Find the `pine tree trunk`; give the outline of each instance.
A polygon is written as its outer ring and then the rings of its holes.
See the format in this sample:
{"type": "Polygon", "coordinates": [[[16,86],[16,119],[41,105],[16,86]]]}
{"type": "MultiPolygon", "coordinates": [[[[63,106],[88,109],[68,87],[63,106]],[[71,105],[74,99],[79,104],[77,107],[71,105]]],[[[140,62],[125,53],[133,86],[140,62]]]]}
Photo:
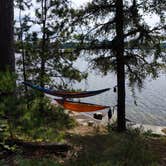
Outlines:
{"type": "Polygon", "coordinates": [[[45,55],[46,39],[46,16],[47,12],[46,5],[46,0],[42,0],[41,2],[42,8],[42,27],[43,31],[42,34],[43,32],[42,37],[42,41],[41,56],[41,60],[40,75],[40,86],[44,87],[45,83],[44,81],[45,71],[45,55]]]}
{"type": "Polygon", "coordinates": [[[13,15],[14,17],[13,10],[13,0],[0,0],[0,71],[6,71],[7,67],[10,71],[14,71],[15,67],[14,56],[13,37],[13,15]]]}
{"type": "Polygon", "coordinates": [[[116,50],[117,64],[117,78],[118,96],[117,113],[118,132],[119,131],[125,131],[126,127],[125,116],[125,74],[124,57],[124,42],[123,35],[124,37],[123,24],[123,0],[117,0],[116,3],[116,26],[117,42],[117,46],[115,52],[116,50]]]}

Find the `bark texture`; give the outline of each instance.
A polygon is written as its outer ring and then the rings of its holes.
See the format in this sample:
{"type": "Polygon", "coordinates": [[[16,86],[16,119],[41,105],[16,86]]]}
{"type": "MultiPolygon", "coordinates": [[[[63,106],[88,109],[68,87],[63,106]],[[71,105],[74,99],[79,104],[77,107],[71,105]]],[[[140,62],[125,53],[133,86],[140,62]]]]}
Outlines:
{"type": "Polygon", "coordinates": [[[125,115],[125,73],[124,56],[124,42],[123,35],[124,37],[123,24],[123,0],[117,0],[116,3],[116,25],[117,43],[115,51],[116,51],[117,63],[117,80],[118,94],[117,115],[118,127],[118,131],[124,131],[126,130],[125,115]]]}
{"type": "Polygon", "coordinates": [[[12,71],[14,71],[15,67],[14,54],[13,35],[13,27],[14,23],[13,19],[14,15],[13,6],[13,0],[0,0],[0,71],[6,71],[7,68],[12,71]]]}

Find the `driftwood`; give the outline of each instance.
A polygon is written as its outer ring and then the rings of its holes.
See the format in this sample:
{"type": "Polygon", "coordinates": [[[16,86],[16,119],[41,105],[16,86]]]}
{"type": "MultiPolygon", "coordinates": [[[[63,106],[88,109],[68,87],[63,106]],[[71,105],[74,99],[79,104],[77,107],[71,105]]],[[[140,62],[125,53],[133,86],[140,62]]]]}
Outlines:
{"type": "Polygon", "coordinates": [[[67,144],[52,143],[40,142],[26,142],[21,140],[15,139],[9,139],[11,140],[7,140],[6,143],[7,144],[13,146],[11,145],[15,145],[21,148],[22,148],[25,153],[27,152],[31,152],[40,151],[45,152],[58,154],[62,154],[68,152],[71,148],[71,146],[67,144]]]}

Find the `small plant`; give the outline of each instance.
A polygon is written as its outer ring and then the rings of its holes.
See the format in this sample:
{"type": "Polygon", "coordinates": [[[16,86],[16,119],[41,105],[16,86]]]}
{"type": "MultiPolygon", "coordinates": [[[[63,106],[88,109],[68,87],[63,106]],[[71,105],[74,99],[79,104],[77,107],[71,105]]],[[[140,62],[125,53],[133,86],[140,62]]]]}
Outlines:
{"type": "Polygon", "coordinates": [[[48,141],[46,142],[55,141],[59,141],[57,142],[63,141],[64,137],[64,131],[75,126],[75,121],[66,114],[62,108],[52,105],[47,97],[42,98],[38,97],[35,97],[34,99],[27,102],[27,101],[23,99],[17,108],[17,114],[15,114],[15,123],[14,121],[15,127],[15,132],[19,138],[24,139],[26,139],[35,141],[48,141]],[[42,102],[43,106],[41,110],[41,107],[40,108],[42,102]]]}
{"type": "Polygon", "coordinates": [[[13,121],[12,117],[14,110],[15,112],[16,104],[15,87],[16,86],[15,82],[16,78],[16,75],[8,71],[4,72],[1,72],[0,75],[0,120],[1,130],[3,130],[3,135],[2,137],[9,135],[11,137],[13,137],[13,130],[12,121],[13,121]]]}
{"type": "Polygon", "coordinates": [[[15,85],[16,75],[8,71],[4,72],[0,72],[0,93],[1,95],[6,94],[10,94],[14,92],[15,90],[15,85]]]}

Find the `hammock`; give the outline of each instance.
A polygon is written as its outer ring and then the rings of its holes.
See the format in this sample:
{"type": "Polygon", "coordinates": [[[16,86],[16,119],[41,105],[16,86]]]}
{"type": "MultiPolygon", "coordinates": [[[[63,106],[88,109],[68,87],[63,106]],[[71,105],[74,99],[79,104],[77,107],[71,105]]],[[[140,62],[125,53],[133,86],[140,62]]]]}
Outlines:
{"type": "Polygon", "coordinates": [[[109,88],[104,89],[93,91],[89,91],[77,92],[63,91],[62,89],[62,91],[47,89],[40,86],[34,85],[28,82],[23,82],[24,85],[25,83],[25,85],[37,90],[38,90],[47,94],[48,94],[59,97],[66,98],[82,98],[92,96],[97,95],[99,94],[107,91],[111,89],[109,88]]]}
{"type": "Polygon", "coordinates": [[[65,108],[66,109],[77,112],[92,112],[102,110],[107,108],[111,108],[108,106],[98,105],[89,103],[77,102],[70,101],[61,99],[55,99],[57,102],[59,104],[65,108]]]}

